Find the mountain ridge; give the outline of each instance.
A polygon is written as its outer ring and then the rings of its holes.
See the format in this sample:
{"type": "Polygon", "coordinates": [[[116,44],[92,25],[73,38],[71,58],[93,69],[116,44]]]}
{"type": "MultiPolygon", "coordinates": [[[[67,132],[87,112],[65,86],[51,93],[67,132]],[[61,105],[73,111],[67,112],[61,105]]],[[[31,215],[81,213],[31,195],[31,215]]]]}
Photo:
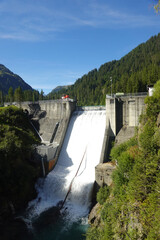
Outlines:
{"type": "Polygon", "coordinates": [[[8,94],[8,91],[11,86],[13,89],[14,90],[20,86],[22,90],[33,90],[31,86],[24,81],[20,76],[14,73],[2,64],[0,64],[0,91],[2,91],[4,95],[8,94]]]}
{"type": "Polygon", "coordinates": [[[69,87],[73,85],[64,85],[62,86],[58,86],[51,91],[50,94],[59,92],[60,91],[64,89],[64,90],[69,88],[69,87]]]}

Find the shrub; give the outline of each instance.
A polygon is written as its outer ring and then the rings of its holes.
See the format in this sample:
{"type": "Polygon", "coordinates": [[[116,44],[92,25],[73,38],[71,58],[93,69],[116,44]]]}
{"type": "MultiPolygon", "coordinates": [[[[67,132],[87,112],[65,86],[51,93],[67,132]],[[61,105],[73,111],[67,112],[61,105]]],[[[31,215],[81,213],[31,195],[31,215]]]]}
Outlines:
{"type": "Polygon", "coordinates": [[[103,186],[105,187],[101,187],[98,192],[97,195],[97,201],[102,205],[106,200],[109,196],[110,192],[110,191],[108,186],[103,186]]]}

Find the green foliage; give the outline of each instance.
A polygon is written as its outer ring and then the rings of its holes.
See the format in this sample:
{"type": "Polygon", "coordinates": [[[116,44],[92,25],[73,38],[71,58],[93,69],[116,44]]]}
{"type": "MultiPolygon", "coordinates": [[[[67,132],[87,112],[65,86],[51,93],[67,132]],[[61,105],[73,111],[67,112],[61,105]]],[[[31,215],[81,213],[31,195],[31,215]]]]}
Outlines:
{"type": "Polygon", "coordinates": [[[35,181],[39,174],[39,170],[29,161],[32,156],[32,144],[38,143],[39,141],[36,137],[26,115],[23,110],[15,107],[7,107],[3,108],[0,108],[0,203],[1,201],[0,210],[0,216],[2,211],[11,203],[14,205],[15,209],[19,209],[26,204],[28,200],[32,197],[35,192],[34,187],[35,181]]]}
{"type": "Polygon", "coordinates": [[[102,205],[106,200],[109,196],[110,192],[110,191],[108,186],[103,186],[105,187],[101,187],[98,192],[97,195],[97,201],[102,205]]]}
{"type": "Polygon", "coordinates": [[[14,102],[18,102],[20,103],[24,101],[33,101],[33,102],[45,99],[43,91],[42,90],[40,94],[38,91],[34,90],[26,90],[22,91],[22,89],[20,87],[16,88],[14,92],[12,93],[13,88],[11,87],[10,86],[8,93],[8,95],[5,95],[5,96],[3,101],[12,103],[12,102],[16,101],[14,102]]]}
{"type": "Polygon", "coordinates": [[[87,232],[86,236],[86,240],[101,240],[103,235],[101,233],[99,229],[95,227],[90,228],[92,227],[90,227],[87,232]]]}
{"type": "Polygon", "coordinates": [[[135,136],[134,138],[132,138],[126,142],[119,145],[111,149],[111,155],[110,153],[112,160],[113,161],[114,161],[118,160],[122,153],[126,151],[132,146],[136,146],[137,144],[137,140],[135,136]]]}
{"type": "Polygon", "coordinates": [[[159,106],[160,101],[158,97],[158,99],[152,96],[153,97],[147,97],[145,100],[146,105],[147,103],[146,116],[145,114],[141,117],[144,118],[144,116],[147,120],[148,117],[152,119],[154,121],[155,121],[160,111],[160,104],[159,106]]]}
{"type": "Polygon", "coordinates": [[[13,88],[11,86],[8,91],[8,97],[10,102],[13,102],[14,97],[13,88]]]}
{"type": "Polygon", "coordinates": [[[160,101],[159,99],[160,97],[160,79],[159,82],[158,80],[154,86],[153,93],[153,97],[160,101]]]}
{"type": "Polygon", "coordinates": [[[147,156],[147,153],[150,153],[156,151],[156,144],[157,146],[155,139],[151,136],[153,136],[155,131],[154,127],[155,129],[155,124],[149,119],[145,125],[144,124],[143,130],[139,138],[139,142],[142,148],[143,148],[143,152],[144,150],[147,156]]]}

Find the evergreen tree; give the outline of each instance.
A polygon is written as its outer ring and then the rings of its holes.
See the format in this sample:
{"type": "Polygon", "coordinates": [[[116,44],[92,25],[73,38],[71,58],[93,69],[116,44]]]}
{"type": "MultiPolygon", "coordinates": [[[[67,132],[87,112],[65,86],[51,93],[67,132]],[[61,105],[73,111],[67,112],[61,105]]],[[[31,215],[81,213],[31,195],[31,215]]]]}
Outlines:
{"type": "Polygon", "coordinates": [[[41,90],[39,98],[39,100],[43,100],[44,98],[44,94],[43,90],[41,90]]]}
{"type": "Polygon", "coordinates": [[[19,102],[20,104],[23,100],[23,93],[21,87],[19,87],[15,89],[14,96],[15,101],[19,102]]]}
{"type": "Polygon", "coordinates": [[[10,102],[12,103],[14,99],[14,95],[13,88],[11,86],[8,91],[8,97],[10,102]]]}

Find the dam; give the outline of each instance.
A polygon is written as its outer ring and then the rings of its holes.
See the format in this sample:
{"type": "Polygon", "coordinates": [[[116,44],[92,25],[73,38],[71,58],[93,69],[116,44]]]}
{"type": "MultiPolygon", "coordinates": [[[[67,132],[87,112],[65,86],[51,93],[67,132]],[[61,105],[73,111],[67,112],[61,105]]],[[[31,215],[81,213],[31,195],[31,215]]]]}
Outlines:
{"type": "MultiPolygon", "coordinates": [[[[35,153],[34,160],[41,163],[42,161],[43,175],[47,175],[55,166],[59,157],[64,140],[65,135],[71,118],[75,111],[79,111],[84,112],[96,110],[103,110],[106,112],[105,127],[105,131],[103,139],[102,148],[100,155],[100,163],[109,162],[109,155],[112,142],[115,141],[115,144],[119,144],[124,141],[128,140],[130,138],[134,135],[135,127],[138,126],[139,121],[139,117],[145,108],[144,100],[147,95],[146,91],[145,93],[129,94],[123,94],[106,95],[106,105],[104,106],[76,107],[76,102],[71,99],[63,100],[61,99],[57,100],[53,100],[34,102],[29,102],[17,103],[16,105],[23,108],[29,115],[32,123],[41,137],[43,143],[35,148],[35,153]]],[[[99,186],[101,186],[100,182],[96,180],[99,186]]]]}
{"type": "Polygon", "coordinates": [[[48,209],[50,209],[54,206],[58,206],[61,210],[65,226],[69,221],[73,225],[78,222],[82,225],[87,225],[85,220],[88,215],[92,199],[93,186],[95,182],[100,187],[109,182],[106,177],[107,173],[103,163],[109,161],[109,154],[110,142],[114,140],[117,144],[123,140],[132,137],[134,133],[134,129],[138,124],[138,118],[145,107],[144,100],[146,94],[136,96],[130,95],[124,96],[106,96],[106,106],[80,107],[77,108],[75,102],[70,100],[66,101],[59,100],[55,101],[42,101],[35,103],[24,103],[20,106],[28,112],[32,122],[42,138],[42,145],[36,147],[35,156],[36,161],[42,160],[45,170],[46,177],[39,180],[36,187],[38,194],[38,198],[29,203],[29,218],[31,222],[48,209]]]}
{"type": "MultiPolygon", "coordinates": [[[[139,121],[139,117],[145,108],[144,100],[147,95],[146,91],[145,93],[129,94],[123,94],[106,95],[106,105],[104,106],[76,107],[76,102],[71,99],[63,100],[62,99],[56,100],[41,101],[35,102],[30,102],[16,103],[17,106],[22,108],[27,111],[30,118],[32,124],[40,136],[42,145],[36,147],[35,150],[34,161],[42,163],[43,173],[44,176],[48,174],[55,166],[59,157],[64,140],[65,135],[71,118],[75,111],[84,112],[98,110],[103,110],[106,112],[105,127],[105,131],[102,144],[102,150],[100,154],[100,163],[109,162],[109,155],[112,141],[115,141],[115,144],[119,144],[124,141],[128,140],[130,138],[134,135],[135,127],[138,126],[139,121]]],[[[102,185],[98,183],[98,185],[102,185]]]]}

